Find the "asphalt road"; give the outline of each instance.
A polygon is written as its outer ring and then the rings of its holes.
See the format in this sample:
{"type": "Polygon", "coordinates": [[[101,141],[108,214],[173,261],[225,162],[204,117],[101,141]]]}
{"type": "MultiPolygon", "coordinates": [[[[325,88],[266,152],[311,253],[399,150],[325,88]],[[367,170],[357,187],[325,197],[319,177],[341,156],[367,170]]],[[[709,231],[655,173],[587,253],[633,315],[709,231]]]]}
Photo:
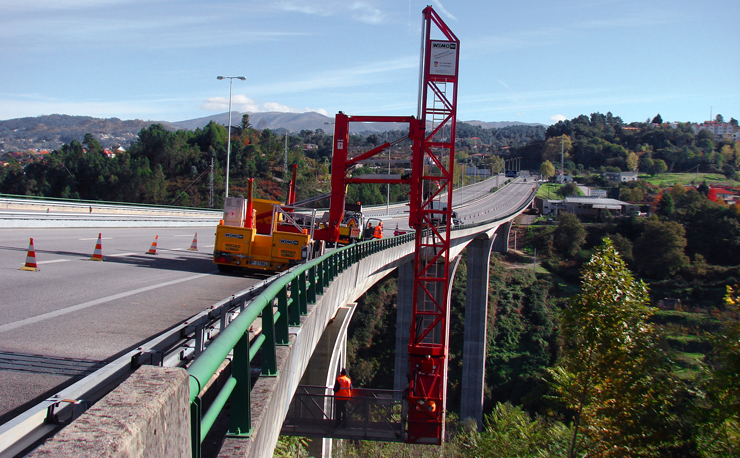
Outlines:
{"type": "MultiPolygon", "coordinates": [[[[115,355],[136,345],[198,313],[215,303],[261,280],[218,274],[211,261],[214,227],[195,228],[122,228],[101,230],[103,262],[91,261],[100,230],[94,229],[0,229],[0,356],[8,357],[18,353],[95,362],[109,360],[115,355]],[[36,272],[20,271],[26,260],[30,237],[33,237],[37,264],[40,270],[36,272]],[[197,230],[199,251],[188,251],[197,230]],[[157,255],[146,254],[157,235],[157,255]]],[[[0,416],[74,378],[19,366],[11,370],[0,370],[0,416]]]]}

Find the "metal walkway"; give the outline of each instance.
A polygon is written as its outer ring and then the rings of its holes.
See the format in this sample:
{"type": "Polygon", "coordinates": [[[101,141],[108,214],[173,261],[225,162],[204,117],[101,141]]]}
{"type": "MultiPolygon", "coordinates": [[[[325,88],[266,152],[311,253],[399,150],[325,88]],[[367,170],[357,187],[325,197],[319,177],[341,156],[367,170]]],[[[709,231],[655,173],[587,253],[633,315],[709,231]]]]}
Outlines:
{"type": "Polygon", "coordinates": [[[389,390],[357,389],[352,390],[352,398],[347,404],[347,420],[339,425],[336,420],[335,400],[331,389],[314,386],[299,386],[292,400],[281,431],[282,435],[344,439],[368,440],[392,442],[403,442],[403,410],[402,392],[389,390]]]}

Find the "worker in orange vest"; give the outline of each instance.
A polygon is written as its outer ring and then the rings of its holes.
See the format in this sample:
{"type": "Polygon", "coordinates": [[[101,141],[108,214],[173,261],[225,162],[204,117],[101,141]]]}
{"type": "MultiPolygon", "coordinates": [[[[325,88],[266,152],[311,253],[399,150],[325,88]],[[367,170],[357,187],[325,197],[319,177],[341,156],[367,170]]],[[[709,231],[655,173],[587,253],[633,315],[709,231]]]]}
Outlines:
{"type": "Polygon", "coordinates": [[[342,425],[346,420],[347,414],[347,402],[351,399],[352,393],[352,382],[347,373],[346,368],[342,368],[340,374],[337,378],[334,386],[335,400],[335,426],[338,427],[342,425]]]}
{"type": "Polygon", "coordinates": [[[381,220],[375,228],[374,233],[374,238],[378,239],[382,239],[383,233],[383,224],[381,220]]]}

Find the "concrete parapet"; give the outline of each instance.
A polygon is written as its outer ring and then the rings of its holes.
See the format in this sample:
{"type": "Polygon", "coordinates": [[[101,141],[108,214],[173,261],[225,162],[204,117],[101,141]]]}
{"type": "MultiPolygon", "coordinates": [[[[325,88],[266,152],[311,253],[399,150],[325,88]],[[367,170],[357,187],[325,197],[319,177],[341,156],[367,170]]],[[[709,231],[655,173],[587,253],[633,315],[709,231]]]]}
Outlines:
{"type": "Polygon", "coordinates": [[[77,458],[96,457],[191,457],[189,394],[188,375],[185,369],[148,366],[142,366],[127,380],[59,433],[29,455],[29,458],[54,457],[73,457],[77,458]]]}

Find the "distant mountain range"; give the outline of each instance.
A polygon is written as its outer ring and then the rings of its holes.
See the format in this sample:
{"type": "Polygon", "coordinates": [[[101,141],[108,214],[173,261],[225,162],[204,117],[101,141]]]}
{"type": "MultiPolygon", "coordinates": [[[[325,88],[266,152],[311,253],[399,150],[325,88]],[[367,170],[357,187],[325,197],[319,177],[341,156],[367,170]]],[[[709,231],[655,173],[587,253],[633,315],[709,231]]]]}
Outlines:
{"type": "MultiPolygon", "coordinates": [[[[104,147],[108,148],[120,145],[126,148],[137,139],[139,130],[152,124],[158,123],[171,130],[192,130],[203,127],[213,121],[227,126],[229,114],[227,112],[212,116],[176,122],[161,121],[121,120],[117,118],[95,118],[86,116],[52,115],[12,119],[4,121],[0,120],[0,153],[15,151],[40,150],[54,150],[74,140],[82,141],[86,133],[91,133],[104,147]]],[[[333,131],[334,118],[314,112],[296,113],[263,112],[259,113],[248,113],[251,126],[257,129],[286,130],[293,132],[321,129],[328,133],[333,131]]],[[[352,131],[358,133],[366,132],[371,133],[404,128],[406,126],[390,123],[374,123],[372,124],[352,124],[352,131]]],[[[466,121],[466,123],[486,128],[499,128],[514,125],[542,125],[516,122],[496,122],[466,121]]],[[[232,125],[240,124],[244,113],[232,112],[232,125]]]]}

